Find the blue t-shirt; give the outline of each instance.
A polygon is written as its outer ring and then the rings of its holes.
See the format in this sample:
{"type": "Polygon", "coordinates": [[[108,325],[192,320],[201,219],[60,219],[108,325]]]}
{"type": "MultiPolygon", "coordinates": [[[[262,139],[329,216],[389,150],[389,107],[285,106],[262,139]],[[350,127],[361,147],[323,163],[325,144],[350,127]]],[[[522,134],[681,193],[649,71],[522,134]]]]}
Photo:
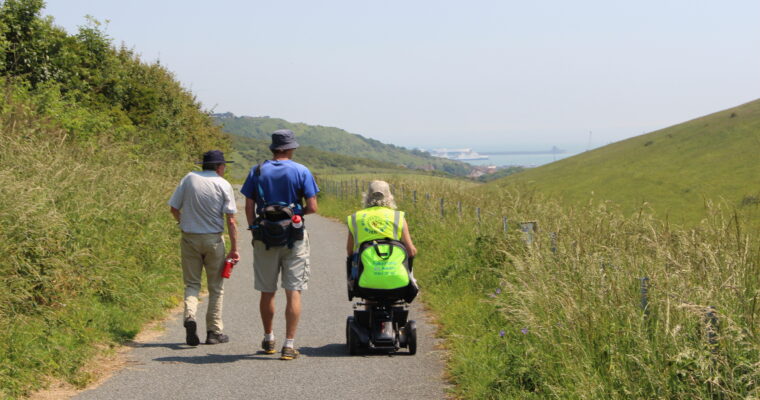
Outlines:
{"type": "Polygon", "coordinates": [[[296,213],[303,214],[302,205],[302,200],[316,196],[319,189],[311,173],[308,168],[291,160],[282,160],[276,161],[268,160],[261,164],[260,176],[256,176],[255,171],[257,166],[252,167],[241,189],[241,193],[248,198],[255,198],[258,215],[265,205],[264,201],[269,204],[283,203],[299,205],[296,213]],[[263,193],[263,200],[259,194],[259,182],[263,193]]]}

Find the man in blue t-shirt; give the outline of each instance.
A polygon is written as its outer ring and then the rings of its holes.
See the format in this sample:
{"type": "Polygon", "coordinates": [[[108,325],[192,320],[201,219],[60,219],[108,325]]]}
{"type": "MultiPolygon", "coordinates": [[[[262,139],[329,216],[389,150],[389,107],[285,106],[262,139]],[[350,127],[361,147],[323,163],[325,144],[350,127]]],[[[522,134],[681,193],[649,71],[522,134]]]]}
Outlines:
{"type": "MultiPolygon", "coordinates": [[[[286,294],[286,339],[281,351],[281,359],[288,360],[296,358],[299,354],[294,345],[294,338],[301,311],[301,291],[306,289],[309,276],[309,242],[307,233],[304,229],[303,240],[293,241],[292,246],[269,246],[259,239],[253,239],[254,253],[254,261],[255,289],[261,292],[260,310],[264,331],[262,348],[265,353],[274,354],[276,350],[273,329],[273,319],[275,311],[274,299],[277,288],[278,275],[281,276],[281,285],[286,294]]],[[[317,195],[319,189],[309,169],[302,165],[292,161],[294,150],[299,146],[292,131],[285,129],[273,132],[270,148],[274,158],[252,168],[241,190],[246,199],[245,210],[249,229],[256,223],[256,215],[261,216],[264,207],[273,204],[291,205],[297,215],[301,216],[317,212],[317,195]]]]}

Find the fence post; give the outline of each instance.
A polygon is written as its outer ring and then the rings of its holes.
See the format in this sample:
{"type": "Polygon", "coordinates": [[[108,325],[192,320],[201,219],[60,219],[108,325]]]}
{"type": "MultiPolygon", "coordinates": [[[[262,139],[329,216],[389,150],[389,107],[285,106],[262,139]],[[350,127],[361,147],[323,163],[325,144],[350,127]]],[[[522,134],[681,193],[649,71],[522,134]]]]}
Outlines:
{"type": "Polygon", "coordinates": [[[718,319],[715,312],[716,308],[710,305],[705,315],[705,322],[707,335],[707,340],[712,352],[717,352],[717,345],[718,319]]]}
{"type": "Polygon", "coordinates": [[[508,232],[508,220],[506,216],[502,216],[502,220],[503,230],[505,233],[508,232]]]}
{"type": "Polygon", "coordinates": [[[640,282],[641,308],[643,311],[645,316],[648,316],[649,312],[648,307],[648,284],[649,278],[645,276],[646,277],[640,278],[641,284],[640,282]]]}
{"type": "Polygon", "coordinates": [[[551,246],[551,250],[553,254],[556,254],[557,250],[557,233],[555,232],[551,232],[550,235],[551,246]]]}
{"type": "Polygon", "coordinates": [[[530,246],[533,242],[533,235],[536,230],[536,225],[537,225],[535,221],[531,221],[527,222],[520,222],[521,230],[524,234],[524,240],[526,245],[530,246]]]}
{"type": "Polygon", "coordinates": [[[442,198],[440,200],[440,211],[442,219],[444,216],[445,218],[444,204],[445,200],[446,199],[442,198]]]}
{"type": "Polygon", "coordinates": [[[476,215],[478,223],[481,223],[481,211],[480,207],[476,207],[476,215]]]}
{"type": "Polygon", "coordinates": [[[458,212],[458,217],[461,218],[462,216],[462,203],[460,199],[457,204],[458,212]]]}

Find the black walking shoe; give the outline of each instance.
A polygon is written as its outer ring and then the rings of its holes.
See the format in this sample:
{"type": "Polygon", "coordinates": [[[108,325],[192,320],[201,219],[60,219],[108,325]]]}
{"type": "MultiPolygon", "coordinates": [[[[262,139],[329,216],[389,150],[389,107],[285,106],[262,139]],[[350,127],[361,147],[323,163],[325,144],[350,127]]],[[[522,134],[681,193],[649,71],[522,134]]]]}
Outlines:
{"type": "Polygon", "coordinates": [[[295,349],[292,347],[283,347],[281,351],[281,355],[280,359],[283,360],[292,360],[298,357],[300,353],[295,349]]]}
{"type": "Polygon", "coordinates": [[[276,353],[276,342],[273,340],[262,340],[261,346],[264,353],[268,354],[272,354],[276,353]]]}
{"type": "Polygon", "coordinates": [[[199,346],[200,340],[197,334],[197,326],[196,321],[192,318],[187,318],[184,322],[184,326],[186,330],[186,341],[187,345],[192,346],[199,346]]]}
{"type": "Polygon", "coordinates": [[[229,341],[229,337],[226,335],[222,333],[213,333],[212,331],[208,331],[207,334],[207,338],[205,342],[205,344],[213,344],[226,343],[229,341]]]}

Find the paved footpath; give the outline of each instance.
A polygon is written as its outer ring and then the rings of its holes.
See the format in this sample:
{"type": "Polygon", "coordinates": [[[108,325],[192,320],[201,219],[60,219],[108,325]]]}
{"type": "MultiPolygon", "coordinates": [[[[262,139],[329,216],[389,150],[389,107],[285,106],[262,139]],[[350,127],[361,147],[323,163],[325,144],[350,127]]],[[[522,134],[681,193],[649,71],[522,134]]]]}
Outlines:
{"type": "MultiPolygon", "coordinates": [[[[293,361],[279,361],[279,353],[272,355],[258,353],[263,334],[258,309],[258,293],[253,288],[252,253],[249,232],[245,230],[244,214],[240,213],[238,219],[240,223],[241,260],[225,284],[224,313],[225,332],[230,336],[230,343],[192,347],[185,345],[181,314],[173,316],[165,323],[165,333],[152,342],[135,344],[135,348],[128,353],[128,367],[116,373],[98,387],[80,393],[75,399],[384,399],[442,399],[446,397],[443,371],[442,350],[437,349],[432,327],[425,319],[418,297],[409,315],[418,322],[418,350],[415,357],[400,353],[393,356],[381,355],[349,356],[345,344],[345,319],[353,310],[346,296],[345,269],[345,251],[346,229],[344,225],[324,217],[311,215],[306,218],[311,248],[311,276],[308,290],[304,291],[302,299],[303,309],[296,340],[301,356],[293,361]]],[[[275,319],[275,333],[279,349],[284,339],[284,293],[281,289],[277,295],[277,313],[275,319]]],[[[205,340],[205,303],[199,305],[198,321],[201,340],[205,340]]]]}

